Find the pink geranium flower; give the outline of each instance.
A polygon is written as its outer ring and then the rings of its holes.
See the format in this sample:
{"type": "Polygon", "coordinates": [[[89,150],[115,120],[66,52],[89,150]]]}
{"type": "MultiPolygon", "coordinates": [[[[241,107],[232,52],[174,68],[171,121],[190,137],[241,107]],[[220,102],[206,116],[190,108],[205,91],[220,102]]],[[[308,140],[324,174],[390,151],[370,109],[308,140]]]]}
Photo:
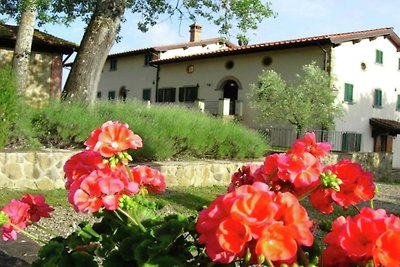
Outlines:
{"type": "Polygon", "coordinates": [[[21,229],[26,228],[29,218],[29,205],[18,200],[12,199],[7,205],[2,208],[2,211],[8,215],[9,219],[9,223],[5,223],[2,227],[3,232],[2,236],[3,240],[7,241],[7,240],[11,239],[16,240],[17,236],[18,229],[14,229],[16,228],[11,225],[12,224],[21,229]]]}
{"type": "Polygon", "coordinates": [[[100,128],[98,128],[92,132],[90,138],[86,140],[84,144],[91,150],[99,152],[102,156],[108,158],[128,149],[136,149],[142,147],[142,139],[138,135],[134,134],[132,130],[129,129],[128,125],[123,123],[117,122],[108,121],[103,124],[100,128]]]}

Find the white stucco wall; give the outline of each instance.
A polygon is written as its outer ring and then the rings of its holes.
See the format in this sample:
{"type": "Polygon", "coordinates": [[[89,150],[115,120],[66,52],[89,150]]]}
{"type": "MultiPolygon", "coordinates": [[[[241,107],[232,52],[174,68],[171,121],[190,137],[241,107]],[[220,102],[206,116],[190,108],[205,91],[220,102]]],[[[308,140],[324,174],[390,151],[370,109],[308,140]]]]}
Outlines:
{"type": "Polygon", "coordinates": [[[228,47],[224,44],[226,43],[221,43],[217,42],[219,43],[205,45],[205,46],[200,45],[192,46],[188,46],[184,48],[171,49],[164,52],[161,52],[160,57],[160,59],[172,58],[178,56],[183,56],[201,53],[205,53],[214,51],[222,49],[228,47]]]}
{"type": "Polygon", "coordinates": [[[117,58],[117,69],[113,71],[110,70],[110,60],[107,60],[103,68],[98,90],[101,94],[103,99],[108,99],[108,91],[116,91],[116,96],[118,99],[118,94],[121,87],[125,86],[128,91],[127,93],[127,97],[139,100],[142,100],[143,89],[147,88],[151,89],[152,99],[155,98],[156,77],[157,69],[154,67],[144,65],[144,54],[137,55],[133,55],[128,57],[121,57],[117,58]]]}
{"type": "Polygon", "coordinates": [[[301,48],[262,52],[242,55],[236,55],[205,59],[161,65],[160,70],[160,79],[159,88],[191,86],[199,85],[198,98],[208,101],[216,101],[223,97],[223,91],[221,87],[224,81],[231,79],[238,80],[241,86],[239,89],[238,100],[243,100],[243,122],[250,127],[257,127],[257,123],[254,111],[250,109],[248,99],[250,84],[258,83],[258,77],[264,70],[273,69],[282,75],[282,78],[286,80],[294,80],[295,74],[300,73],[303,65],[316,61],[321,67],[323,66],[324,52],[318,47],[301,48]],[[262,60],[266,56],[272,57],[272,64],[267,67],[262,64],[262,60]],[[232,69],[226,69],[225,64],[229,61],[233,61],[234,65],[232,69]],[[193,73],[187,73],[186,69],[188,65],[193,65],[194,69],[193,73]]]}
{"type": "MultiPolygon", "coordinates": [[[[400,93],[400,82],[399,59],[400,56],[395,47],[387,38],[381,37],[374,39],[364,39],[357,43],[349,42],[344,43],[333,49],[333,74],[336,79],[336,87],[338,90],[338,102],[342,104],[346,112],[342,118],[336,121],[336,130],[341,131],[353,131],[362,133],[362,152],[373,152],[373,139],[371,133],[371,128],[369,122],[369,118],[381,118],[393,120],[400,120],[400,112],[396,110],[396,105],[397,97],[400,93]],[[344,83],[354,84],[353,97],[354,103],[351,104],[344,102],[344,83]],[[378,88],[382,90],[382,108],[373,108],[374,90],[378,88]],[[375,63],[376,49],[383,51],[383,64],[379,64],[375,63]],[[366,69],[362,71],[361,63],[366,64],[366,69]]],[[[393,140],[393,167],[400,167],[400,138],[398,137],[393,140]]]]}

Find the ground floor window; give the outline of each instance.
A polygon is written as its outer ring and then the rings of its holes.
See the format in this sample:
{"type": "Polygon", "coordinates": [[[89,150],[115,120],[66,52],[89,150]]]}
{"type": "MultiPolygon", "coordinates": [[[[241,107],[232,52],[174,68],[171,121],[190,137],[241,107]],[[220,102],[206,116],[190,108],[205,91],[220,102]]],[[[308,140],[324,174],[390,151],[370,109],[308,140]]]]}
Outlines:
{"type": "Polygon", "coordinates": [[[114,91],[109,91],[108,94],[108,99],[111,100],[115,100],[116,96],[116,92],[114,91]]]}
{"type": "Polygon", "coordinates": [[[142,100],[145,101],[150,101],[151,99],[151,89],[145,88],[147,89],[143,89],[142,94],[142,100]]]}
{"type": "Polygon", "coordinates": [[[176,98],[176,88],[160,88],[162,89],[158,89],[157,96],[157,102],[175,102],[176,98]]]}
{"type": "Polygon", "coordinates": [[[179,88],[179,102],[194,102],[198,97],[198,87],[196,86],[192,86],[188,87],[183,87],[179,88]]]}

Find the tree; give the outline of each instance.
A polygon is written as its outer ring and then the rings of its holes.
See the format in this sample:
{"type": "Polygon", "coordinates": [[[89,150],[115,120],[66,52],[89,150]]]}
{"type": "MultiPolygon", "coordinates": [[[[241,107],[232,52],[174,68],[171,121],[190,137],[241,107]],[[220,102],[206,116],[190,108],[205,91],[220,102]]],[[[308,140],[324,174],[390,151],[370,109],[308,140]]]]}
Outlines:
{"type": "Polygon", "coordinates": [[[36,7],[36,0],[29,0],[25,1],[22,1],[22,13],[21,17],[14,51],[13,60],[13,67],[16,79],[16,89],[19,95],[23,95],[25,91],[27,85],[29,74],[29,66],[31,50],[32,42],[35,26],[35,22],[37,14],[36,7]]]}
{"type": "Polygon", "coordinates": [[[128,1],[120,0],[116,1],[108,0],[96,0],[95,10],[91,17],[89,25],[86,31],[76,58],[64,89],[63,96],[66,100],[75,99],[82,100],[91,104],[95,103],[97,89],[102,69],[110,50],[117,35],[117,31],[123,18],[125,7],[130,9],[131,13],[142,13],[142,20],[138,25],[139,30],[145,31],[156,23],[161,14],[172,16],[177,13],[181,17],[185,14],[194,21],[197,16],[201,16],[211,21],[220,27],[220,32],[224,34],[228,33],[232,28],[232,22],[237,21],[238,23],[236,27],[241,31],[245,32],[249,29],[255,29],[262,20],[273,15],[269,2],[262,3],[261,0],[244,1],[230,0],[225,0],[221,1],[217,0],[198,0],[178,1],[174,2],[164,0],[156,1],[146,0],[128,1]]]}
{"type": "Polygon", "coordinates": [[[297,79],[296,83],[289,83],[284,81],[279,74],[272,70],[263,72],[259,77],[259,84],[250,86],[250,102],[253,108],[257,110],[260,121],[266,125],[274,123],[290,123],[296,128],[297,134],[308,128],[319,126],[325,129],[328,129],[333,126],[335,118],[341,116],[341,107],[334,103],[336,97],[333,86],[332,80],[328,73],[324,71],[314,63],[303,66],[302,71],[302,75],[296,75],[297,79]]]}
{"type": "Polygon", "coordinates": [[[153,0],[32,0],[20,1],[0,1],[0,12],[4,14],[20,16],[24,11],[18,3],[27,2],[29,7],[37,1],[36,6],[38,13],[39,23],[58,22],[68,23],[78,17],[87,22],[88,24],[77,55],[63,92],[63,97],[68,100],[82,100],[90,103],[94,103],[100,75],[107,56],[116,38],[119,27],[124,18],[125,9],[129,9],[133,13],[138,13],[142,14],[142,19],[138,24],[138,29],[145,32],[158,21],[160,15],[172,16],[177,14],[180,18],[187,17],[194,21],[199,17],[203,17],[219,26],[221,34],[226,34],[235,28],[241,32],[245,33],[250,29],[256,29],[259,23],[264,19],[274,15],[270,7],[271,2],[260,0],[248,0],[244,1],[232,0],[187,0],[183,1],[153,0]],[[233,22],[237,22],[236,27],[233,27],[233,22]]]}

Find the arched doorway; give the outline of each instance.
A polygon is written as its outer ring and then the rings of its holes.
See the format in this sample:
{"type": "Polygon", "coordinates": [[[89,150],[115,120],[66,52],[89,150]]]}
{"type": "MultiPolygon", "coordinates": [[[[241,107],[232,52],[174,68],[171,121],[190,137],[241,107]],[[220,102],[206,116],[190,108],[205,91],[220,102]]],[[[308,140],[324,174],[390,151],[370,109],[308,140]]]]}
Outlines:
{"type": "Polygon", "coordinates": [[[235,113],[235,103],[237,99],[238,101],[238,91],[239,87],[237,82],[233,80],[227,80],[223,85],[223,98],[229,98],[230,100],[230,110],[229,114],[232,115],[236,114],[235,113]]]}

